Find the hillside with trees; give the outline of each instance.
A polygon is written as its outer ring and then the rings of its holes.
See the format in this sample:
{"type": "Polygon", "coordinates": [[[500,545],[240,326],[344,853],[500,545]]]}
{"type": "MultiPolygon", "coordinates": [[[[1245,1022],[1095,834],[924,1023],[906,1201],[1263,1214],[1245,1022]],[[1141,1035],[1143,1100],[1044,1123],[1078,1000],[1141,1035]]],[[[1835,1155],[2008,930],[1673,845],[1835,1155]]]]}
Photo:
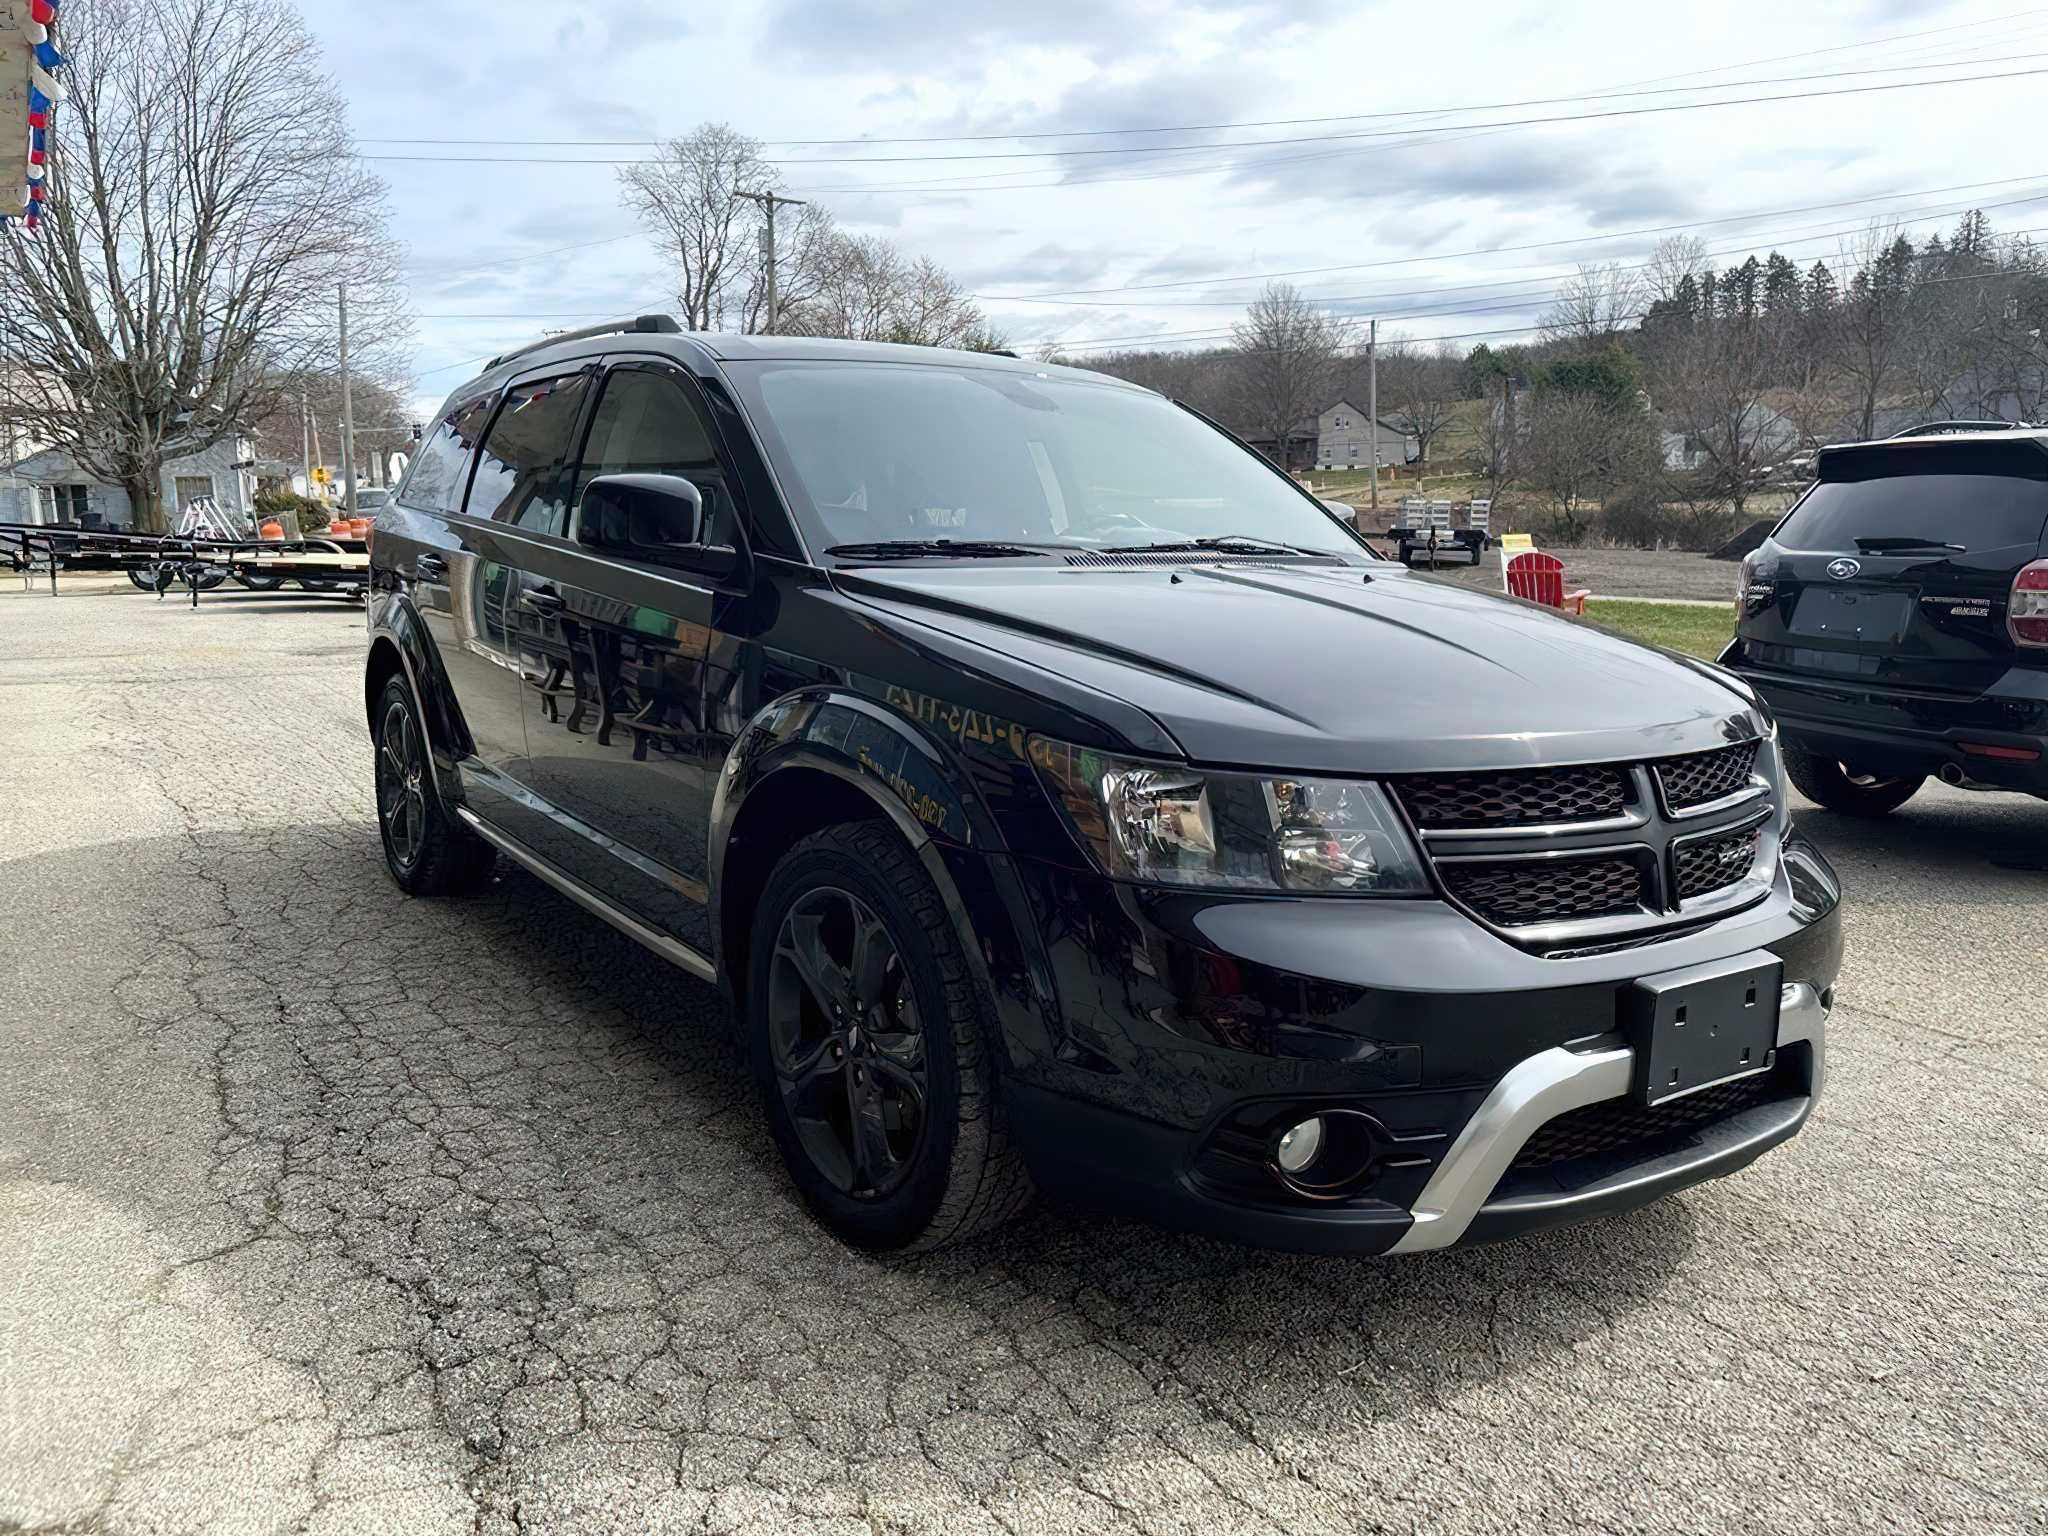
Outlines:
{"type": "MultiPolygon", "coordinates": [[[[1968,213],[1949,234],[1915,240],[1875,226],[1830,259],[1800,263],[1776,251],[1717,268],[1694,236],[1667,238],[1646,264],[1588,264],[1558,286],[1531,343],[1461,349],[1382,339],[1378,390],[1382,418],[1417,441],[1428,473],[1460,476],[1476,492],[1504,500],[1550,541],[1710,547],[1796,491],[1806,456],[1818,444],[1879,436],[1932,419],[2043,420],[2048,410],[2048,252],[2024,236],[1998,236],[1982,212],[1968,213]]],[[[1157,388],[1266,443],[1339,398],[1365,402],[1363,335],[1356,318],[1330,315],[1290,286],[1275,283],[1253,304],[1228,344],[1197,351],[1130,349],[1068,360],[1157,388]]]]}

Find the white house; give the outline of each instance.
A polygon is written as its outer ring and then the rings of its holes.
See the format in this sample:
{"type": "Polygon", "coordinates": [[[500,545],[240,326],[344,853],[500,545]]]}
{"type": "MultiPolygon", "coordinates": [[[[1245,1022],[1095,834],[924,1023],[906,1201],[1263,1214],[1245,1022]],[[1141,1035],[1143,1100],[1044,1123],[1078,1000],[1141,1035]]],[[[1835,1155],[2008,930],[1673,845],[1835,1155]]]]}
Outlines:
{"type": "Polygon", "coordinates": [[[1376,446],[1380,466],[1403,465],[1416,461],[1420,452],[1418,440],[1381,418],[1375,432],[1368,424],[1368,414],[1345,400],[1340,400],[1319,414],[1315,462],[1319,469],[1370,467],[1376,446]]]}
{"type": "MultiPolygon", "coordinates": [[[[48,448],[0,470],[0,522],[40,524],[68,523],[113,529],[132,528],[134,519],[129,492],[82,467],[63,449],[48,448]]],[[[257,479],[253,445],[248,437],[236,433],[200,453],[167,462],[162,471],[162,497],[166,520],[174,526],[179,512],[198,499],[211,499],[220,510],[238,516],[252,515],[257,479]]]]}

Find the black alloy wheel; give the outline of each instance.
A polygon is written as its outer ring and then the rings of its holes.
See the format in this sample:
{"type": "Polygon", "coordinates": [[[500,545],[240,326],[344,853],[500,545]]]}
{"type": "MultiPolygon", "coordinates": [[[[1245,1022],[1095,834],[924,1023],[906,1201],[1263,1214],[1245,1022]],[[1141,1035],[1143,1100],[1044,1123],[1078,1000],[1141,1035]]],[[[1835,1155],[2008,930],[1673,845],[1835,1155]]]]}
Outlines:
{"type": "Polygon", "coordinates": [[[779,858],[756,906],[743,992],[748,1045],[762,1105],[789,1176],[812,1214],[844,1242],[873,1251],[926,1251],[998,1225],[1030,1201],[1033,1186],[1019,1154],[1009,1146],[1006,1109],[997,1090],[993,1009],[931,875],[907,843],[884,821],[860,821],[825,828],[798,843],[779,858]]]}
{"type": "Polygon", "coordinates": [[[442,803],[434,778],[429,745],[421,727],[419,713],[403,676],[392,676],[379,696],[374,717],[374,786],[379,829],[388,867],[399,886],[412,895],[440,896],[468,889],[480,882],[495,862],[495,849],[453,818],[442,803]]]}
{"type": "Polygon", "coordinates": [[[406,699],[391,699],[378,733],[376,761],[378,808],[387,855],[401,880],[416,870],[426,843],[425,754],[406,699]]]}
{"type": "Polygon", "coordinates": [[[829,885],[808,892],[784,915],[772,954],[766,1003],[770,1053],[783,1102],[807,1157],[834,1188],[857,1200],[879,1200],[901,1187],[915,1164],[929,1128],[930,1091],[923,1029],[899,949],[885,922],[857,894],[829,885]]]}

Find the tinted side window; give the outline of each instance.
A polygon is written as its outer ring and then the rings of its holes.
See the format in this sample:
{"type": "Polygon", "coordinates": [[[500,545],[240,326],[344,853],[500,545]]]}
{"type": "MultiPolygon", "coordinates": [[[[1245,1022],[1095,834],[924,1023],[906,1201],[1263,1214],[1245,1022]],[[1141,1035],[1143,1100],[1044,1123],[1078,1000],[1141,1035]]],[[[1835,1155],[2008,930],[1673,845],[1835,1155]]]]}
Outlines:
{"type": "Polygon", "coordinates": [[[686,478],[696,485],[704,499],[706,542],[716,544],[733,542],[735,506],[732,490],[717,457],[709,421],[687,389],[673,377],[648,369],[622,368],[612,373],[605,383],[575,482],[575,501],[580,504],[584,488],[598,475],[657,474],[686,478]]]}
{"type": "Polygon", "coordinates": [[[448,411],[428,434],[400,490],[399,499],[403,505],[425,511],[448,513],[459,512],[469,455],[489,420],[495,397],[487,396],[448,411]]]}
{"type": "Polygon", "coordinates": [[[588,376],[580,374],[517,386],[509,391],[482,449],[467,505],[469,516],[505,521],[535,532],[565,537],[568,523],[565,471],[574,450],[574,434],[588,388],[588,376]]]}

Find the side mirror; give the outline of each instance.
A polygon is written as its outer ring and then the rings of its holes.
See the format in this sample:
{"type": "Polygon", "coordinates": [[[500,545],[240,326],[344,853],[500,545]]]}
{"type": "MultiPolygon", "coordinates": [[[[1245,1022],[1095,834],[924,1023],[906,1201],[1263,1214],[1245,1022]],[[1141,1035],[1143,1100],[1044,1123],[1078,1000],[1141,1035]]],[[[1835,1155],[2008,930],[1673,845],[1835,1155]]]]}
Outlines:
{"type": "Polygon", "coordinates": [[[627,474],[597,477],[585,489],[581,502],[577,539],[583,545],[656,561],[685,547],[701,549],[704,524],[703,496],[697,486],[682,476],[627,474]]]}

